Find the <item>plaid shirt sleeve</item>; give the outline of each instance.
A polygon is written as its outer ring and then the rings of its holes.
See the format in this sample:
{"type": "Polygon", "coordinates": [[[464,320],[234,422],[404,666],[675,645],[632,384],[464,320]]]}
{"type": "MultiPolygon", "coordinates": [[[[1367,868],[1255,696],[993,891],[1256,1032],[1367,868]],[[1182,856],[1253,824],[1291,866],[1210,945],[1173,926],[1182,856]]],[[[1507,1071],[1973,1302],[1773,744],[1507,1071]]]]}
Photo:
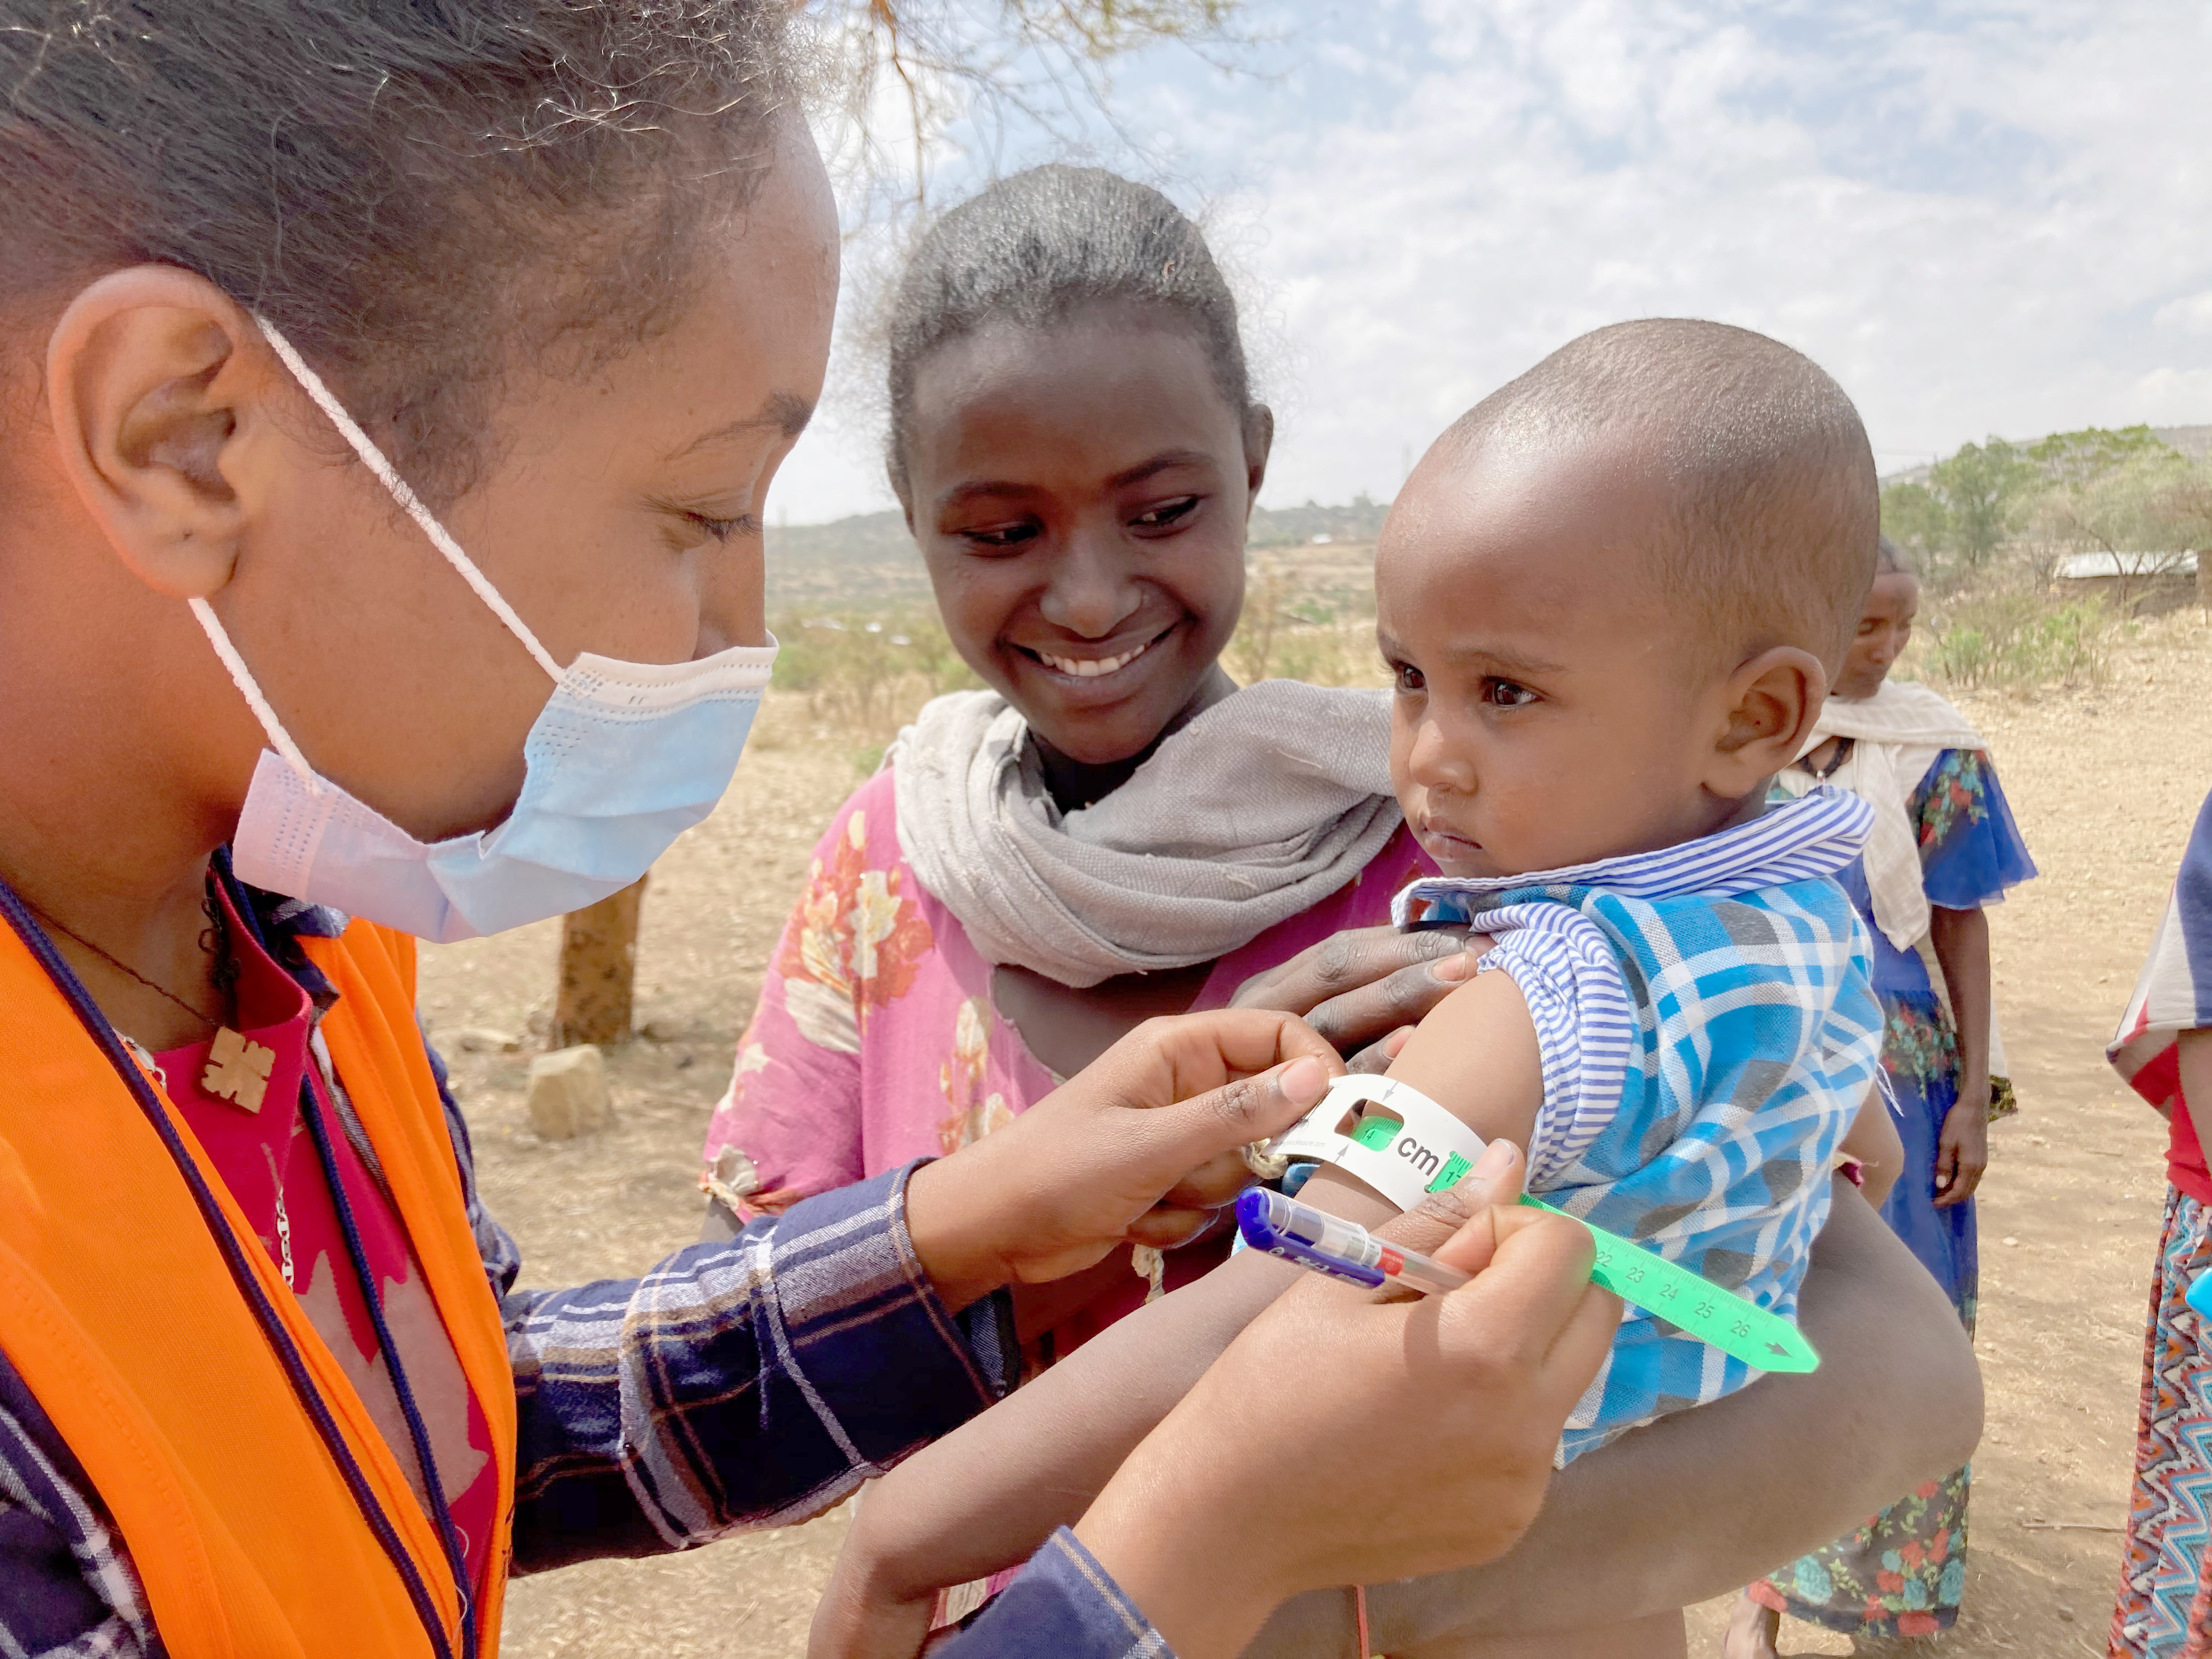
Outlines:
{"type": "Polygon", "coordinates": [[[0,1654],[47,1659],[158,1659],[162,1653],[136,1571],[73,1456],[4,1356],[0,1356],[0,1654]]]}
{"type": "Polygon", "coordinates": [[[1070,1531],[1063,1527],[1042,1547],[1016,1578],[938,1656],[938,1659],[1173,1659],[1171,1650],[1142,1613],[1070,1531]]]}
{"type": "Polygon", "coordinates": [[[797,1523],[836,1504],[866,1480],[963,1423],[1008,1390],[1018,1352],[1003,1292],[953,1316],[942,1307],[914,1252],[903,1218],[911,1166],[799,1203],[725,1241],[688,1247],[636,1280],[609,1280],[565,1291],[516,1291],[520,1252],[477,1199],[468,1133],[433,1053],[481,1255],[504,1313],[519,1405],[514,1571],[526,1574],[590,1558],[664,1553],[744,1530],[797,1523]]]}

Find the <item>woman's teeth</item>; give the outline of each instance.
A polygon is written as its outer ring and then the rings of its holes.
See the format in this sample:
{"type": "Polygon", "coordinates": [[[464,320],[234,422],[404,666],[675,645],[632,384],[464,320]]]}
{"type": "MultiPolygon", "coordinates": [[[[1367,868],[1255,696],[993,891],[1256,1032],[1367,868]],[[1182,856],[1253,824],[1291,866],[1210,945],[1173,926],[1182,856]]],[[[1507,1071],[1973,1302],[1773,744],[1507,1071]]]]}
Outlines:
{"type": "Polygon", "coordinates": [[[1042,662],[1056,672],[1079,678],[1100,677],[1117,671],[1142,655],[1155,641],[1147,641],[1123,653],[1108,658],[1080,659],[1061,657],[1041,651],[1036,653],[1042,662]]]}

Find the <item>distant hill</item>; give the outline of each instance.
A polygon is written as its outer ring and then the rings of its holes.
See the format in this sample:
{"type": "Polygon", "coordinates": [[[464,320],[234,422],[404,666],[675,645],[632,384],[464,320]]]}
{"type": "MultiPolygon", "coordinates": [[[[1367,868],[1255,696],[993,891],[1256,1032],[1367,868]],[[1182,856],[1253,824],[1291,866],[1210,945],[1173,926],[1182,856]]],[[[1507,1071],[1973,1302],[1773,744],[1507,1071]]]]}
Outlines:
{"type": "MultiPolygon", "coordinates": [[[[839,609],[927,603],[930,592],[926,573],[898,511],[884,511],[811,526],[770,526],[767,532],[769,608],[773,611],[815,606],[839,609]]],[[[1341,544],[1372,545],[1389,506],[1360,497],[1350,504],[1327,506],[1310,501],[1300,507],[1254,511],[1248,545],[1255,550],[1341,544]]]]}
{"type": "MultiPolygon", "coordinates": [[[[2212,456],[2212,424],[2152,428],[2154,437],[2192,460],[2200,461],[2212,456]]],[[[1930,465],[1924,464],[1883,476],[1881,481],[1884,486],[1910,483],[1926,483],[1930,472],[1930,465]]],[[[2021,441],[2019,447],[2024,449],[2043,441],[2040,437],[2021,441]]]]}
{"type": "Polygon", "coordinates": [[[767,602],[771,611],[810,606],[836,608],[928,602],[930,592],[927,574],[899,512],[890,510],[809,526],[767,527],[767,602]]]}
{"type": "Polygon", "coordinates": [[[1376,503],[1362,495],[1347,506],[1322,506],[1310,501],[1302,507],[1279,509],[1258,508],[1253,514],[1248,545],[1257,548],[1318,543],[1323,537],[1332,542],[1373,544],[1376,540],[1390,503],[1376,503]]]}

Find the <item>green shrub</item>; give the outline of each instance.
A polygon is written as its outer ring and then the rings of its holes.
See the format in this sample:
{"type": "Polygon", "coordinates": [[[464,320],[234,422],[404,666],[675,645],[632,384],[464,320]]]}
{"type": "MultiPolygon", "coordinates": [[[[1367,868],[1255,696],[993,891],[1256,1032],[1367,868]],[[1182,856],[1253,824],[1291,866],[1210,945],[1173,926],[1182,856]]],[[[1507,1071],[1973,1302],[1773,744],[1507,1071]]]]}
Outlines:
{"type": "Polygon", "coordinates": [[[780,690],[804,695],[815,726],[851,742],[857,763],[866,756],[879,758],[884,745],[926,702],[944,692],[981,687],[981,682],[959,657],[934,611],[882,612],[805,613],[781,617],[771,624],[781,645],[773,681],[780,690]]]}
{"type": "Polygon", "coordinates": [[[2101,685],[2108,676],[2112,647],[2134,624],[2124,622],[2100,596],[2064,601],[2047,591],[2016,588],[1960,595],[1949,599],[1932,619],[1918,661],[1936,678],[1962,689],[2028,690],[2048,686],[2087,687],[2101,685]]]}
{"type": "Polygon", "coordinates": [[[1954,685],[1972,688],[1982,684],[1994,657],[1988,635],[1975,628],[1958,627],[1939,635],[1929,654],[1929,665],[1938,677],[1954,685]]]}

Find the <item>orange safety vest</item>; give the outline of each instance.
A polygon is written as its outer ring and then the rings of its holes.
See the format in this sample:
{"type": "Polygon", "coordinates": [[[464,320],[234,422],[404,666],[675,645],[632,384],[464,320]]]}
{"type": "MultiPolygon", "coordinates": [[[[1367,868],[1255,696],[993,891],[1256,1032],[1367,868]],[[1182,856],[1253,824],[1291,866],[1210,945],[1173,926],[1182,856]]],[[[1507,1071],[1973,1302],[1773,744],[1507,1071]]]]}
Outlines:
{"type": "Polygon", "coordinates": [[[334,1654],[477,1659],[496,1648],[512,1522],[516,1405],[501,1321],[466,1219],[462,1184],[415,1016],[415,940],[358,921],[339,939],[299,941],[340,994],[320,1026],[468,1381],[490,1426],[501,1497],[486,1583],[477,1588],[477,1654],[462,1656],[462,1600],[437,1531],[412,1494],[402,1466],[185,1123],[46,946],[0,895],[0,1346],[88,1474],[129,1549],[163,1641],[173,1659],[304,1659],[334,1654]]]}

